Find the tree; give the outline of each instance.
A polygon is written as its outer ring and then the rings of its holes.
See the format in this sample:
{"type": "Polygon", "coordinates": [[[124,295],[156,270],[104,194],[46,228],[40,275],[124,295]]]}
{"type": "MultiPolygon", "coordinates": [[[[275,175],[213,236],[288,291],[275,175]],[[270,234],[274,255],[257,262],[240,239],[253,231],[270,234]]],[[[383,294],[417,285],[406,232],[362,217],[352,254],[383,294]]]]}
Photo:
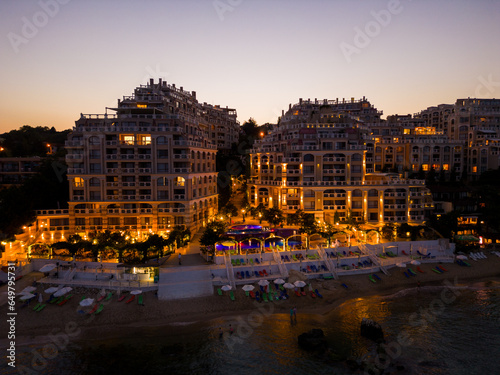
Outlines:
{"type": "Polygon", "coordinates": [[[319,228],[317,223],[313,214],[303,214],[302,217],[300,225],[299,232],[306,235],[306,246],[308,250],[309,248],[309,238],[312,234],[317,233],[319,232],[319,228]]]}
{"type": "Polygon", "coordinates": [[[268,221],[271,225],[276,226],[280,225],[284,220],[283,211],[278,208],[274,207],[265,211],[263,216],[266,221],[268,221]]]}
{"type": "Polygon", "coordinates": [[[236,217],[238,214],[238,210],[236,206],[231,202],[228,202],[220,211],[223,215],[227,216],[230,220],[231,217],[236,217]]]}
{"type": "Polygon", "coordinates": [[[287,223],[289,225],[293,225],[300,226],[303,219],[304,211],[300,209],[297,209],[295,213],[287,215],[287,219],[286,217],[287,223]]]}
{"type": "Polygon", "coordinates": [[[328,241],[328,246],[331,246],[333,236],[339,232],[335,226],[329,223],[326,223],[323,228],[319,228],[318,231],[319,234],[328,241]]]}
{"type": "Polygon", "coordinates": [[[182,247],[188,244],[190,240],[191,233],[190,232],[187,228],[176,226],[169,235],[167,242],[169,246],[173,246],[174,244],[178,248],[182,247]]]}
{"type": "Polygon", "coordinates": [[[227,227],[225,223],[217,221],[213,221],[208,224],[205,229],[199,241],[202,246],[202,253],[208,253],[213,256],[215,252],[215,244],[222,241],[227,238],[225,234],[227,227]]]}
{"type": "Polygon", "coordinates": [[[382,233],[382,237],[390,242],[395,240],[395,228],[394,224],[388,223],[383,226],[381,231],[382,233]]]}

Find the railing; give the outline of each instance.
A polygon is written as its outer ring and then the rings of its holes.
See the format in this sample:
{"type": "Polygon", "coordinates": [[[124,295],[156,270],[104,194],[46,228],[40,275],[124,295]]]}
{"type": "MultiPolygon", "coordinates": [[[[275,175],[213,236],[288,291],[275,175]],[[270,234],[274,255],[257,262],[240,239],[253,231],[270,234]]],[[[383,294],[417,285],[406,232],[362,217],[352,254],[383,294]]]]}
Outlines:
{"type": "Polygon", "coordinates": [[[230,286],[234,289],[236,289],[236,286],[234,276],[234,272],[231,261],[231,256],[229,252],[226,252],[224,258],[224,260],[228,277],[228,279],[230,286]]]}
{"type": "Polygon", "coordinates": [[[323,248],[321,246],[319,247],[318,248],[318,254],[320,257],[321,261],[323,261],[328,269],[332,274],[335,280],[339,279],[335,269],[335,266],[326,255],[326,254],[323,248]]]}
{"type": "Polygon", "coordinates": [[[288,271],[286,267],[281,260],[280,253],[273,247],[272,249],[273,257],[278,266],[278,268],[283,279],[288,277],[288,271]]]}
{"type": "Polygon", "coordinates": [[[366,246],[363,244],[358,244],[358,249],[362,251],[363,253],[368,255],[374,264],[378,266],[383,273],[389,276],[389,272],[385,269],[381,263],[379,258],[374,251],[370,249],[366,246]]]}

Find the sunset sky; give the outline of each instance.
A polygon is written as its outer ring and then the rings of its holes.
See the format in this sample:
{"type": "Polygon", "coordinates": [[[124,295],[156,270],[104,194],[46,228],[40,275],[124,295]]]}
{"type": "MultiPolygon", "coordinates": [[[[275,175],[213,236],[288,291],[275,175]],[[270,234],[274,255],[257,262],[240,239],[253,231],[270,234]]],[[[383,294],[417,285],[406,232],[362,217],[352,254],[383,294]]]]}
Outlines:
{"type": "Polygon", "coordinates": [[[1,0],[0,5],[0,96],[0,132],[16,129],[25,124],[36,126],[54,126],[59,130],[71,128],[80,113],[103,113],[106,107],[114,107],[122,95],[130,95],[135,87],[154,76],[196,92],[199,101],[236,108],[241,123],[253,116],[258,123],[275,122],[282,109],[302,98],[334,99],[366,96],[385,115],[415,113],[429,106],[453,102],[458,98],[469,97],[500,98],[500,1],[435,0],[367,1],[345,0],[202,0],[142,1],[120,0],[1,0]]]}

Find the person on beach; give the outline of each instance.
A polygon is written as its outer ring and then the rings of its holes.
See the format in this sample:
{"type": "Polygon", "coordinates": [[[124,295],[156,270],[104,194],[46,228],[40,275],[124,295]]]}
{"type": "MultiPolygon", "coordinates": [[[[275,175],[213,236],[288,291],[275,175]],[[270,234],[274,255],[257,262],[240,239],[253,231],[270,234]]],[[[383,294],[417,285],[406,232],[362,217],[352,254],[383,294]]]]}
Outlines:
{"type": "Polygon", "coordinates": [[[296,322],[297,318],[297,309],[294,305],[293,310],[293,316],[296,322]]]}
{"type": "Polygon", "coordinates": [[[181,264],[181,253],[178,254],[178,260],[180,266],[181,264]]]}
{"type": "Polygon", "coordinates": [[[294,310],[292,307],[290,310],[290,320],[292,324],[293,322],[294,310]]]}

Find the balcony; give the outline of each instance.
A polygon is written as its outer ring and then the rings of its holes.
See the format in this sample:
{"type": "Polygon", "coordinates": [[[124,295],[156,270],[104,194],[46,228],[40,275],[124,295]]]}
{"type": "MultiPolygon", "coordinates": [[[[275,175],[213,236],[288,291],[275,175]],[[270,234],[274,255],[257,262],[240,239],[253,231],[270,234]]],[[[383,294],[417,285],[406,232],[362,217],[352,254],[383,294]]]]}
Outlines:
{"type": "Polygon", "coordinates": [[[288,210],[293,210],[295,211],[299,209],[301,207],[297,205],[287,205],[286,208],[288,210]]]}
{"type": "Polygon", "coordinates": [[[139,195],[139,200],[151,200],[151,195],[139,195]]]}
{"type": "Polygon", "coordinates": [[[300,174],[301,172],[301,170],[299,169],[287,169],[286,173],[289,174],[300,174]]]}
{"type": "Polygon", "coordinates": [[[184,194],[177,194],[175,195],[174,196],[174,200],[184,200],[186,199],[186,195],[184,194]]]}
{"type": "Polygon", "coordinates": [[[384,204],[384,209],[406,209],[406,205],[404,203],[403,205],[399,204],[384,204]]]}
{"type": "Polygon", "coordinates": [[[151,173],[152,171],[152,169],[150,168],[140,168],[139,167],[138,172],[143,174],[146,173],[151,173]]]}
{"type": "Polygon", "coordinates": [[[324,210],[335,210],[339,211],[346,210],[346,206],[344,205],[324,205],[324,210]]]}
{"type": "Polygon", "coordinates": [[[326,174],[345,174],[345,169],[323,169],[323,173],[326,174]]]}
{"type": "Polygon", "coordinates": [[[190,159],[190,156],[187,154],[174,154],[174,159],[181,159],[186,160],[190,159]]]}
{"type": "Polygon", "coordinates": [[[66,173],[71,174],[82,174],[84,173],[84,169],[82,168],[68,168],[68,172],[66,173]]]}
{"type": "Polygon", "coordinates": [[[174,168],[174,173],[190,173],[190,168],[174,168]]]}

